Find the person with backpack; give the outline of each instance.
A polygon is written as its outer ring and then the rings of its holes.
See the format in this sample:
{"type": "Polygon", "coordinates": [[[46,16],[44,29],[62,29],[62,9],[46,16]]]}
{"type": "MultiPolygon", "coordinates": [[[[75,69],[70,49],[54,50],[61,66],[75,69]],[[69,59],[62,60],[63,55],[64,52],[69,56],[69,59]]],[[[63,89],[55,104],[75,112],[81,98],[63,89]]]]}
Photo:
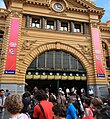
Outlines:
{"type": "Polygon", "coordinates": [[[53,113],[52,109],[53,105],[51,102],[47,101],[47,96],[44,90],[39,90],[35,93],[35,97],[39,102],[34,108],[33,117],[36,119],[53,119],[53,113]]]}
{"type": "Polygon", "coordinates": [[[84,111],[84,115],[82,119],[94,119],[93,116],[93,111],[91,107],[90,106],[91,101],[90,100],[89,98],[88,98],[84,100],[83,105],[85,109],[84,111]]]}
{"type": "Polygon", "coordinates": [[[94,110],[94,119],[110,119],[110,106],[108,106],[104,107],[102,100],[99,98],[93,98],[91,101],[91,106],[94,110]]]}

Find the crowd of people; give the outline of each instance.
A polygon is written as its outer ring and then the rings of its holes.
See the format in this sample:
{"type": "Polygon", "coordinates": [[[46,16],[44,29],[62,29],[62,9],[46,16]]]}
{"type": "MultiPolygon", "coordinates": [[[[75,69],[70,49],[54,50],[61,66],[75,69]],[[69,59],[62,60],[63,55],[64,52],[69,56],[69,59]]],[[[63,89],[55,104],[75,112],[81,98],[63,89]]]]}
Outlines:
{"type": "Polygon", "coordinates": [[[106,119],[110,119],[110,99],[101,99],[97,97],[94,97],[93,91],[91,91],[87,97],[85,90],[82,87],[81,91],[81,95],[77,95],[76,91],[74,87],[73,87],[70,92],[68,88],[65,92],[61,89],[63,88],[59,88],[58,93],[56,96],[54,93],[51,92],[50,94],[48,87],[44,90],[40,89],[40,90],[36,87],[35,87],[32,92],[26,92],[22,95],[16,94],[11,94],[7,89],[6,93],[2,88],[0,91],[0,119],[106,119]],[[9,117],[7,117],[5,118],[6,112],[9,117]]]}

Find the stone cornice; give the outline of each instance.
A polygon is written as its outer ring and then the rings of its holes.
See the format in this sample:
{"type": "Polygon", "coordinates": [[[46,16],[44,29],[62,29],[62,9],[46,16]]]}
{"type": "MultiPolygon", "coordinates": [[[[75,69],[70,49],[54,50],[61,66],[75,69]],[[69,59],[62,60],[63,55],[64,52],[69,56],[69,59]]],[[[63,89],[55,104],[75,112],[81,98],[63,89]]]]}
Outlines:
{"type": "MultiPolygon", "coordinates": [[[[69,6],[65,9],[68,10],[77,12],[90,13],[97,14],[101,17],[102,17],[104,13],[104,9],[102,8],[97,7],[89,2],[84,0],[75,0],[76,2],[85,7],[85,10],[84,8],[70,7],[69,6]]],[[[47,7],[50,7],[50,3],[48,2],[42,2],[36,1],[26,0],[22,2],[25,2],[23,3],[36,5],[47,7]]]]}
{"type": "MultiPolygon", "coordinates": [[[[99,17],[100,19],[102,17],[104,13],[104,9],[103,8],[95,7],[97,6],[88,0],[73,0],[85,8],[71,7],[67,6],[69,7],[66,6],[66,11],[69,11],[67,10],[74,12],[72,11],[85,13],[93,14],[97,14],[99,17]]],[[[46,2],[43,1],[42,3],[42,0],[4,0],[7,7],[11,2],[17,1],[15,2],[22,2],[24,4],[30,4],[39,6],[46,7],[50,8],[51,7],[51,3],[50,3],[52,1],[53,0],[50,0],[50,1],[50,2],[49,1],[49,0],[45,1],[46,2]]],[[[66,2],[68,2],[67,0],[66,2]]]]}
{"type": "Polygon", "coordinates": [[[49,3],[45,2],[34,1],[26,0],[24,3],[36,5],[45,6],[49,7],[50,6],[49,3]]]}
{"type": "Polygon", "coordinates": [[[99,27],[101,31],[110,31],[110,27],[108,26],[101,26],[99,27]]]}

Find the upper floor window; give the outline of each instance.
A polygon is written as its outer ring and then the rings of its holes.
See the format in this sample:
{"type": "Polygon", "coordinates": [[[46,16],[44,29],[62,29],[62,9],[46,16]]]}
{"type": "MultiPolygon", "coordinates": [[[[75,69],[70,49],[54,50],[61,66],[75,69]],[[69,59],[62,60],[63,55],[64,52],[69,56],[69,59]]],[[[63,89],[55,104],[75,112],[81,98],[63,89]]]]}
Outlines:
{"type": "Polygon", "coordinates": [[[105,42],[102,41],[102,48],[105,50],[107,50],[107,46],[105,42]]]}
{"type": "Polygon", "coordinates": [[[106,57],[106,66],[109,67],[110,67],[110,57],[108,57],[110,56],[106,57]]]}
{"type": "Polygon", "coordinates": [[[32,27],[35,27],[40,28],[40,18],[32,18],[32,27]]]}
{"type": "Polygon", "coordinates": [[[108,55],[108,48],[106,43],[102,41],[102,46],[103,54],[106,58],[108,55]]]}
{"type": "Polygon", "coordinates": [[[63,31],[68,31],[68,22],[61,22],[61,26],[60,30],[63,31]]]}
{"type": "Polygon", "coordinates": [[[53,31],[54,27],[54,20],[47,20],[47,29],[52,29],[53,31]]]}
{"type": "Polygon", "coordinates": [[[0,30],[0,41],[4,40],[3,39],[3,36],[4,32],[0,30]]]}
{"type": "Polygon", "coordinates": [[[0,49],[0,54],[1,56],[2,49],[0,49]]]}
{"type": "Polygon", "coordinates": [[[81,32],[81,24],[75,23],[74,26],[74,32],[81,32]]]}
{"type": "Polygon", "coordinates": [[[0,41],[4,40],[3,39],[3,36],[1,34],[0,36],[0,41]]]}
{"type": "Polygon", "coordinates": [[[45,29],[45,28],[48,29],[55,30],[56,28],[56,31],[70,31],[71,33],[74,32],[81,33],[85,33],[83,32],[87,33],[86,31],[87,29],[87,32],[89,28],[85,22],[86,25],[83,24],[83,23],[76,21],[71,22],[68,20],[66,20],[62,19],[61,22],[58,18],[57,20],[53,18],[45,17],[44,17],[40,16],[42,17],[36,16],[37,17],[33,16],[28,16],[25,18],[27,18],[26,22],[27,22],[26,26],[29,27],[30,27],[30,23],[31,25],[31,27],[45,29]],[[85,28],[86,30],[84,30],[85,28]]]}

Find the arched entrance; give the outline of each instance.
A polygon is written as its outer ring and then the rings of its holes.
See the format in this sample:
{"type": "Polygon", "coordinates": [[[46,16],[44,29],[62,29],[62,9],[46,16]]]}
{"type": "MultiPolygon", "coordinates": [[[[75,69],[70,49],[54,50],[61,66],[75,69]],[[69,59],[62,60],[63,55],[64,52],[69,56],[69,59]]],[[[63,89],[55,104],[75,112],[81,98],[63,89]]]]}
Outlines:
{"type": "Polygon", "coordinates": [[[45,52],[44,52],[37,57],[32,61],[30,65],[27,69],[26,74],[26,83],[28,84],[27,89],[28,87],[28,90],[32,91],[32,90],[36,85],[38,88],[42,88],[44,89],[48,87],[50,90],[50,92],[55,92],[56,94],[59,87],[60,87],[65,91],[66,87],[67,88],[71,89],[72,87],[76,87],[78,91],[79,95],[80,93],[80,89],[84,87],[86,90],[87,86],[87,81],[86,70],[84,66],[82,64],[77,58],[77,57],[72,55],[71,53],[61,50],[49,50],[45,52]]]}

